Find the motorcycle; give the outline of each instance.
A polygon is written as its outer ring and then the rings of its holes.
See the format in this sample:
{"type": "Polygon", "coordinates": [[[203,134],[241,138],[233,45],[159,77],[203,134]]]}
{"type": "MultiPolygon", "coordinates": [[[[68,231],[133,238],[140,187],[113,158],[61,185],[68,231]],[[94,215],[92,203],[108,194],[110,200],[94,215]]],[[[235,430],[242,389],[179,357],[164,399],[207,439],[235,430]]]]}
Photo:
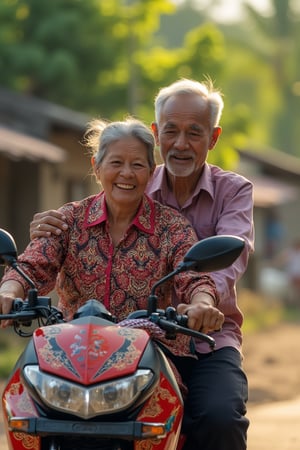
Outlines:
{"type": "Polygon", "coordinates": [[[174,340],[178,334],[203,340],[213,349],[215,340],[210,336],[187,328],[187,317],[178,315],[174,307],[163,310],[157,308],[156,288],[180,272],[189,270],[204,272],[220,270],[232,264],[242,251],[245,244],[242,239],[229,235],[209,237],[193,245],[176,269],[154,284],[148,300],[147,310],[136,311],[119,324],[99,301],[92,299],[79,309],[71,321],[66,322],[49,297],[39,296],[34,284],[18,265],[16,245],[12,236],[6,231],[0,229],[0,264],[11,267],[24,277],[31,287],[27,300],[15,299],[11,313],[0,315],[0,320],[11,320],[16,334],[30,338],[11,373],[2,395],[3,418],[9,450],[181,450],[185,438],[181,433],[184,408],[183,396],[173,369],[157,336],[164,336],[164,340],[174,340]]]}

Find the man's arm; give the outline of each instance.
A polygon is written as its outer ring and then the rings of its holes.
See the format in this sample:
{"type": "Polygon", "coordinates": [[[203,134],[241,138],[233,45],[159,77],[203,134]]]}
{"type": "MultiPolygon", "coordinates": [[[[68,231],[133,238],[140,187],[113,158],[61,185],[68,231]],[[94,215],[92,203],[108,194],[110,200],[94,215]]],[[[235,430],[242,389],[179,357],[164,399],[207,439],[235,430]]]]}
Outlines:
{"type": "Polygon", "coordinates": [[[222,304],[223,300],[227,300],[238,281],[246,271],[250,254],[254,251],[254,234],[253,211],[253,188],[251,183],[243,183],[233,196],[228,196],[224,205],[223,212],[220,216],[216,228],[216,234],[229,234],[239,236],[245,240],[245,248],[242,253],[233,264],[229,267],[220,271],[211,274],[216,284],[218,293],[220,298],[220,307],[222,304]]]}

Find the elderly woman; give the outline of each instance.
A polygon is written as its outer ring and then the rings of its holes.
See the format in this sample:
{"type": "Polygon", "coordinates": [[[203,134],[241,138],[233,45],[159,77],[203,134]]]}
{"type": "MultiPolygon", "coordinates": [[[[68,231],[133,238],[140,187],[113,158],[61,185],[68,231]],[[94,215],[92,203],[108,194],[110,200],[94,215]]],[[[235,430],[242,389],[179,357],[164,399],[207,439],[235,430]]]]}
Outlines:
{"type": "MultiPolygon", "coordinates": [[[[154,283],[175,268],[188,250],[197,240],[193,227],[178,212],[150,199],[145,193],[146,186],[155,168],[154,153],[154,138],[150,130],[141,122],[132,118],[124,121],[108,123],[98,120],[91,121],[87,130],[85,143],[92,152],[92,162],[94,173],[103,190],[96,195],[63,205],[60,210],[66,217],[68,229],[60,235],[34,239],[19,258],[21,268],[31,277],[42,296],[55,288],[59,297],[58,305],[66,320],[71,320],[76,310],[90,298],[98,299],[120,320],[124,319],[130,311],[147,308],[147,298],[154,283]]],[[[220,328],[225,317],[216,307],[218,300],[214,283],[209,275],[186,272],[175,277],[174,286],[181,305],[181,313],[194,309],[188,326],[206,332],[220,328]],[[194,318],[197,310],[201,311],[201,321],[194,318]]],[[[30,286],[10,268],[3,277],[0,290],[0,312],[9,313],[14,297],[25,298],[30,286]]],[[[158,306],[163,308],[172,303],[172,283],[162,287],[158,295],[158,306]]],[[[9,325],[5,321],[2,326],[9,325]]]]}

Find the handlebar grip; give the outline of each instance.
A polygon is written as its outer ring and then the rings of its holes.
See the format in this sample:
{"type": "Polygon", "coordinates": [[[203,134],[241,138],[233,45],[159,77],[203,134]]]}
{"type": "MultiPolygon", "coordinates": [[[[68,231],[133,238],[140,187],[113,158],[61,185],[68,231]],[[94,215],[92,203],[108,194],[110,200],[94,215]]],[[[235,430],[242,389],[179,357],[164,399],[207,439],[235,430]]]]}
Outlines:
{"type": "Polygon", "coordinates": [[[20,312],[24,306],[24,301],[22,299],[18,298],[16,298],[13,302],[12,306],[11,313],[18,312],[20,312]]]}
{"type": "Polygon", "coordinates": [[[186,328],[188,327],[187,322],[188,324],[188,319],[187,315],[181,315],[177,314],[176,310],[174,307],[170,306],[166,308],[165,313],[167,320],[174,322],[179,325],[186,328]]]}
{"type": "Polygon", "coordinates": [[[188,316],[186,315],[177,315],[176,320],[179,325],[183,327],[188,328],[188,316]]]}

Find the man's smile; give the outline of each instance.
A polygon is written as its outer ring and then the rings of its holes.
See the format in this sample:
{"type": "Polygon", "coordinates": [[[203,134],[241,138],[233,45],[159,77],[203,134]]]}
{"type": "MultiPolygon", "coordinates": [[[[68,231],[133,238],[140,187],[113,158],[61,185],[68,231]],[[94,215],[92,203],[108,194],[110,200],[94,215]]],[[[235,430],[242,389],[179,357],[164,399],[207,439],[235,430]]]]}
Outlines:
{"type": "Polygon", "coordinates": [[[190,156],[184,156],[172,155],[173,158],[179,160],[183,160],[183,161],[192,159],[192,157],[190,156]]]}

